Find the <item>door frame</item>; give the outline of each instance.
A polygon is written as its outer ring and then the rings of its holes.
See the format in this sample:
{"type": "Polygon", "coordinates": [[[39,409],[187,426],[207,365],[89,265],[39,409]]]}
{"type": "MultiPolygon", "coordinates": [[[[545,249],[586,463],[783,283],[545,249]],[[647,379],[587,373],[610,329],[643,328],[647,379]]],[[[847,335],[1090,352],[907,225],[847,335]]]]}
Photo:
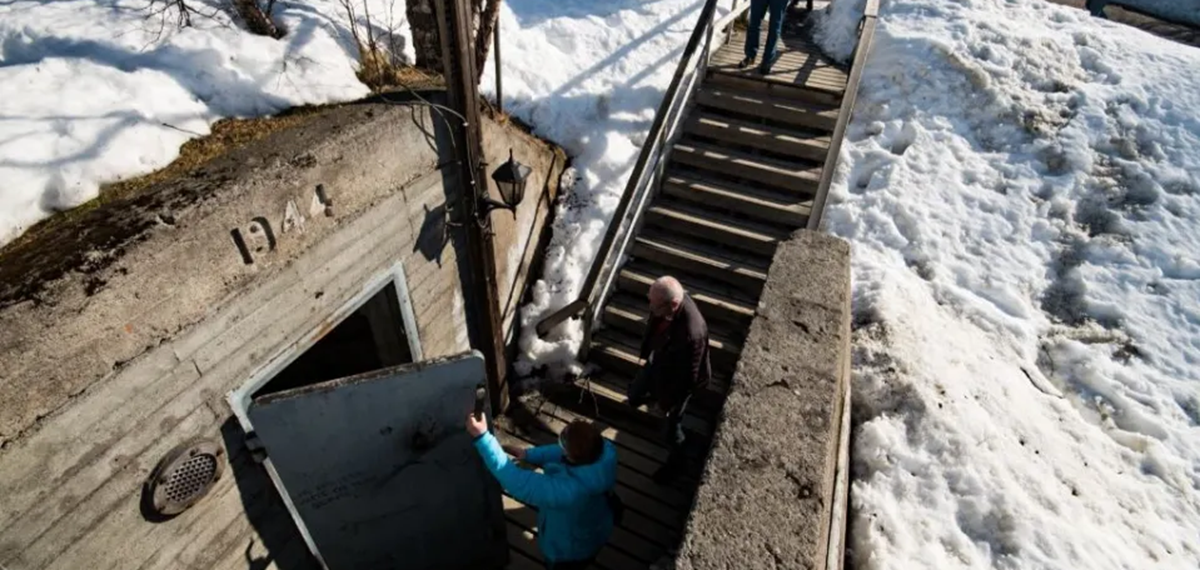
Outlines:
{"type": "MultiPolygon", "coordinates": [[[[400,319],[406,335],[413,363],[424,360],[420,342],[420,336],[406,280],[402,262],[398,261],[387,269],[377,273],[365,282],[361,289],[297,340],[278,350],[251,374],[246,381],[227,394],[227,402],[248,440],[253,438],[254,427],[248,416],[248,410],[255,394],[280,372],[319,342],[325,335],[389,285],[393,285],[400,310],[400,319]]],[[[262,463],[309,550],[317,559],[323,568],[328,568],[271,460],[268,453],[262,463]]]]}

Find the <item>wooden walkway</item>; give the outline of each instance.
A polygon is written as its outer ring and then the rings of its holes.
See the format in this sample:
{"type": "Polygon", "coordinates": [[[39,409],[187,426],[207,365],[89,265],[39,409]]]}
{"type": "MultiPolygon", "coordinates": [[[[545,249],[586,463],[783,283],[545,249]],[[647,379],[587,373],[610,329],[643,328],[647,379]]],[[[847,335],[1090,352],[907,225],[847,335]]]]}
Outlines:
{"type": "MultiPolygon", "coordinates": [[[[719,410],[732,377],[777,244],[806,225],[829,150],[847,80],[846,72],[819,54],[801,24],[785,25],[781,57],[768,76],[759,75],[755,67],[740,71],[735,64],[742,56],[744,32],[716,51],[683,127],[683,136],[674,144],[662,183],[648,208],[603,314],[603,325],[592,341],[589,360],[601,370],[533,403],[515,404],[497,430],[504,443],[530,445],[556,442],[556,435],[569,421],[583,416],[596,422],[619,448],[618,493],[626,504],[626,517],[593,567],[602,570],[644,570],[660,560],[670,560],[683,532],[719,410]],[[682,480],[664,488],[650,478],[668,455],[661,442],[661,420],[643,409],[634,411],[625,404],[627,385],[639,369],[638,348],[648,317],[646,295],[653,280],[668,273],[682,281],[709,323],[714,380],[707,391],[694,399],[683,424],[689,435],[690,471],[682,480]]],[[[513,569],[537,569],[543,564],[535,542],[536,512],[506,496],[506,511],[513,569]]],[[[788,16],[798,23],[804,19],[803,10],[788,16]]]]}
{"type": "MultiPolygon", "coordinates": [[[[544,401],[532,407],[529,417],[521,421],[510,421],[498,427],[497,434],[502,443],[520,446],[551,444],[557,442],[557,433],[572,420],[585,416],[597,423],[605,437],[616,444],[618,451],[617,492],[627,507],[624,519],[593,567],[607,570],[646,569],[678,543],[696,485],[695,478],[686,478],[669,486],[658,486],[650,478],[666,459],[666,450],[658,443],[651,430],[622,424],[620,420],[610,419],[602,411],[598,420],[594,411],[586,413],[578,406],[571,408],[544,401]]],[[[536,544],[536,510],[505,495],[505,512],[508,524],[509,539],[513,549],[510,568],[541,568],[542,560],[536,544]]],[[[569,395],[563,394],[562,400],[572,399],[569,395]]]]}
{"type": "Polygon", "coordinates": [[[764,77],[758,73],[758,64],[762,60],[767,34],[765,28],[760,32],[759,56],[754,65],[741,70],[736,65],[744,58],[745,30],[736,32],[729,42],[714,53],[709,73],[723,73],[755,80],[763,79],[769,82],[818,90],[840,95],[844,92],[848,79],[846,72],[821,55],[819,50],[802,31],[785,24],[785,33],[780,39],[778,48],[780,55],[769,75],[764,77]]]}

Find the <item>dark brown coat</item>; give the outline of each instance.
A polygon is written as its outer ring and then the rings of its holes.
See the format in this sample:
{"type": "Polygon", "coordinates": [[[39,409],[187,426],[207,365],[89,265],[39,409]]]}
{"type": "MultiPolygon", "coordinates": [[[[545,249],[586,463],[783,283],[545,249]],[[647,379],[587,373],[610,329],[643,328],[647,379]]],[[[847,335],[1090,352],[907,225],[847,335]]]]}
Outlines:
{"type": "Polygon", "coordinates": [[[654,358],[644,371],[649,393],[663,410],[675,410],[691,394],[707,386],[712,374],[709,356],[709,336],[706,322],[690,295],[685,294],[680,308],[664,332],[665,338],[655,342],[654,334],[662,321],[661,317],[651,316],[639,356],[646,360],[654,351],[654,358]]]}

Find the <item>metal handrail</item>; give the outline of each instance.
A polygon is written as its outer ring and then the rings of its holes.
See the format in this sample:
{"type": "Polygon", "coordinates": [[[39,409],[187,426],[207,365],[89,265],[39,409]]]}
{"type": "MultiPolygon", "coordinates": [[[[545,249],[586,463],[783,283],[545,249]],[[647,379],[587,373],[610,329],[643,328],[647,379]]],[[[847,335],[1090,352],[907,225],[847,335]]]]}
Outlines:
{"type": "MultiPolygon", "coordinates": [[[[721,19],[716,21],[713,28],[724,31],[728,30],[732,26],[734,22],[749,10],[750,6],[750,2],[741,3],[737,0],[733,0],[733,4],[730,12],[726,13],[721,19]]],[[[728,36],[722,39],[722,45],[728,40],[728,36]]]]}
{"type": "MultiPolygon", "coordinates": [[[[539,336],[543,336],[560,323],[574,317],[587,307],[596,308],[598,294],[607,289],[612,277],[606,279],[604,288],[597,288],[605,268],[611,265],[615,245],[623,229],[629,230],[636,225],[636,219],[627,220],[632,203],[637,202],[639,207],[633,210],[633,218],[640,217],[642,206],[653,187],[647,183],[647,173],[654,174],[657,169],[658,161],[653,164],[654,168],[647,168],[653,159],[660,159],[667,146],[660,143],[670,137],[664,137],[664,130],[673,111],[682,109],[682,100],[690,96],[690,89],[682,92],[680,88],[686,74],[694,66],[688,66],[701,46],[701,40],[705,40],[703,46],[706,52],[710,44],[713,19],[718,0],[706,0],[695,28],[687,43],[679,64],[661,102],[618,206],[614,213],[577,299],[538,322],[536,329],[539,336]]],[[[589,311],[584,333],[589,333],[594,310],[589,311]]],[[[707,64],[706,56],[699,63],[707,64]]],[[[619,253],[623,254],[624,239],[619,253]]],[[[587,348],[585,339],[583,350],[587,348]]]]}
{"type": "MultiPolygon", "coordinates": [[[[580,348],[582,357],[586,357],[592,328],[603,300],[616,276],[615,268],[620,266],[630,236],[636,232],[646,201],[653,195],[654,187],[650,182],[659,172],[663,158],[671,146],[665,142],[672,138],[678,125],[673,119],[675,113],[683,110],[697,83],[693,74],[686,90],[681,88],[689,71],[703,72],[707,67],[714,30],[722,30],[721,44],[728,40],[725,32],[749,7],[749,3],[734,0],[732,10],[714,23],[715,10],[718,0],[706,0],[705,4],[656,115],[621,199],[613,215],[578,297],[570,303],[539,321],[535,328],[539,336],[544,336],[553,328],[586,310],[584,328],[585,337],[580,348]],[[701,46],[704,38],[702,57],[693,65],[692,60],[701,46]]],[[[874,32],[879,0],[867,0],[859,30],[860,40],[854,55],[851,72],[833,135],[832,141],[807,227],[818,230],[823,208],[837,163],[840,145],[853,110],[855,97],[874,32]]]]}
{"type": "Polygon", "coordinates": [[[806,225],[807,229],[816,231],[820,229],[824,208],[839,159],[841,144],[854,109],[858,89],[866,60],[872,43],[878,15],[879,0],[867,0],[859,27],[859,40],[855,48],[850,73],[833,132],[831,136],[831,144],[824,164],[820,181],[806,225]]]}

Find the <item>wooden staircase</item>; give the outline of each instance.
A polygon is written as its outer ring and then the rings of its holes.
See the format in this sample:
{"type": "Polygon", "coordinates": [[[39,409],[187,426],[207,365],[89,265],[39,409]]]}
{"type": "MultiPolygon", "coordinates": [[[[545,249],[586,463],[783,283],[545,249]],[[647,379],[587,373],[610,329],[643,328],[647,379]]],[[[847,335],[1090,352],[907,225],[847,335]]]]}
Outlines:
{"type": "MultiPolygon", "coordinates": [[[[611,540],[594,567],[608,570],[645,569],[676,546],[695,492],[695,472],[667,488],[647,480],[665,458],[660,419],[643,408],[635,410],[626,405],[627,387],[640,368],[639,347],[648,319],[647,293],[654,279],[669,274],[680,280],[708,321],[714,379],[703,395],[694,399],[684,420],[696,465],[702,463],[778,244],[808,223],[830,151],[848,78],[846,72],[823,59],[800,26],[790,26],[781,40],[783,54],[770,76],[735,68],[745,38],[738,32],[712,55],[667,158],[661,181],[633,231],[612,288],[598,317],[602,327],[592,336],[585,376],[553,393],[505,430],[516,443],[549,441],[568,420],[583,416],[597,422],[618,446],[621,464],[618,489],[633,515],[611,540]]],[[[539,562],[527,513],[515,509],[508,517],[527,542],[513,545],[521,553],[513,568],[539,562]]]]}
{"type": "Polygon", "coordinates": [[[833,71],[816,86],[723,65],[725,51],[738,51],[743,43],[736,37],[715,56],[686,119],[682,137],[674,144],[659,192],[648,208],[603,314],[603,327],[593,338],[589,360],[604,371],[588,377],[597,398],[615,399],[600,406],[628,412],[623,395],[639,367],[638,347],[648,319],[647,292],[654,279],[671,274],[682,282],[708,321],[714,382],[695,414],[709,424],[735,368],[777,245],[794,231],[806,226],[829,149],[842,95],[832,83],[833,71]]]}

